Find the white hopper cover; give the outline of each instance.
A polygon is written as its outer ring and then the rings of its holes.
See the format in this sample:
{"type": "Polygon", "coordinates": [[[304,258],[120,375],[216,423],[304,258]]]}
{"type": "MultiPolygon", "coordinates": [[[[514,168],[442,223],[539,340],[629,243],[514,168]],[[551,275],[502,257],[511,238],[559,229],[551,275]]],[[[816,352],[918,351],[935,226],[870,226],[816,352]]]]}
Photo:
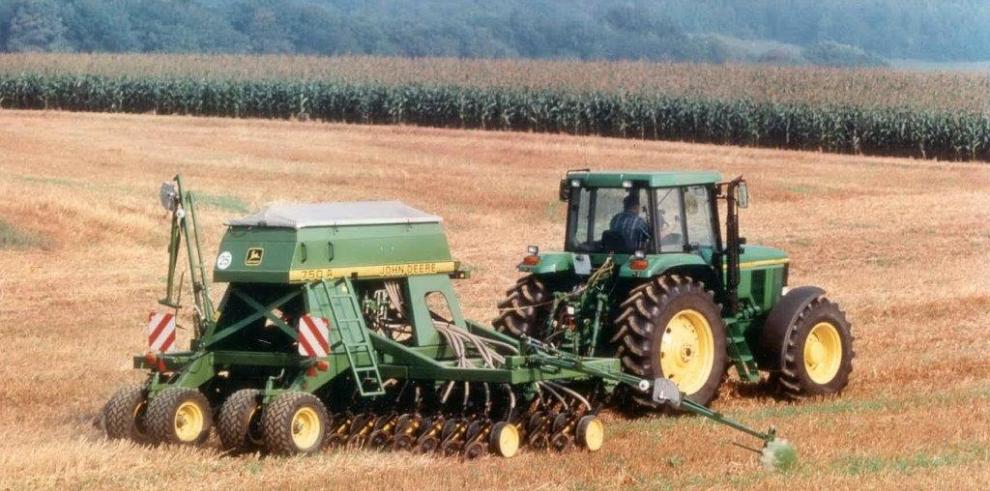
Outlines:
{"type": "Polygon", "coordinates": [[[241,218],[228,221],[226,225],[298,229],[310,227],[420,223],[441,223],[441,217],[418,210],[398,201],[356,201],[303,204],[278,204],[272,205],[258,213],[241,218]]]}

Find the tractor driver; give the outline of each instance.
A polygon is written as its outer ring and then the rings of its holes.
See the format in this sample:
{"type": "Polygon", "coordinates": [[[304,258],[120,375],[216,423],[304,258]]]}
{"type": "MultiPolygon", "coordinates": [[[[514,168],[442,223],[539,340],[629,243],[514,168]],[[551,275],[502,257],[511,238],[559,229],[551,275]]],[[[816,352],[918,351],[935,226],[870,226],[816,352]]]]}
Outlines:
{"type": "Polygon", "coordinates": [[[651,236],[647,222],[640,215],[640,208],[639,190],[633,189],[629,193],[623,200],[623,211],[615,215],[610,222],[609,230],[622,238],[626,250],[631,252],[641,248],[643,244],[649,240],[651,236]]]}

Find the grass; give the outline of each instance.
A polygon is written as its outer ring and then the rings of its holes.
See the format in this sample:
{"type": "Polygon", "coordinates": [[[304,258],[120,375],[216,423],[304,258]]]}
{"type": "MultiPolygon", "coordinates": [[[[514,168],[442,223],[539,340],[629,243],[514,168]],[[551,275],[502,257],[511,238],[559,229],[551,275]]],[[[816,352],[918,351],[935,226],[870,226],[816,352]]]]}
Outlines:
{"type": "Polygon", "coordinates": [[[970,446],[964,449],[947,449],[934,454],[920,452],[905,456],[885,457],[880,457],[864,455],[855,455],[839,459],[831,464],[840,471],[851,476],[867,476],[871,474],[887,473],[904,474],[920,471],[960,465],[964,463],[980,461],[985,462],[990,461],[990,448],[979,446],[970,446]]]}
{"type": "Polygon", "coordinates": [[[198,204],[224,211],[243,213],[250,211],[248,204],[236,197],[235,196],[194,192],[194,198],[198,204]]]}
{"type": "Polygon", "coordinates": [[[43,248],[48,246],[49,242],[42,237],[23,230],[19,229],[0,219],[0,250],[9,249],[20,249],[43,248]]]}
{"type": "Polygon", "coordinates": [[[0,402],[0,489],[321,488],[394,489],[727,489],[882,489],[985,488],[990,479],[990,397],[988,278],[990,167],[970,164],[945,165],[911,160],[566,136],[225,119],[10,111],[0,111],[0,213],[6,230],[50,242],[50,248],[0,248],[0,271],[7,294],[0,297],[0,402]],[[397,199],[441,216],[455,256],[473,268],[472,278],[456,284],[465,314],[482,322],[494,318],[496,302],[517,277],[514,267],[530,243],[548,251],[560,247],[563,223],[554,202],[560,176],[577,162],[608,169],[712,169],[749,178],[752,205],[740,215],[748,243],[784,247],[791,257],[790,284],[821,284],[849,315],[857,341],[852,382],[840,398],[789,403],[729,381],[714,404],[716,410],[763,428],[771,424],[799,450],[799,465],[786,475],[766,472],[754,456],[731,443],[754,444],[750,439],[696,417],[626,419],[607,412],[605,447],[597,454],[525,452],[510,460],[487,458],[472,464],[400,453],[338,451],[307,458],[229,457],[212,440],[203,448],[144,448],[105,440],[90,422],[117,386],[143,378],[130,367],[130,356],[143,350],[142,324],[162,293],[168,225],[157,199],[159,183],[180,171],[188,188],[207,198],[198,215],[206,255],[216,251],[225,220],[273,201],[397,199]],[[815,192],[792,192],[795,185],[813,186],[815,192]]]}

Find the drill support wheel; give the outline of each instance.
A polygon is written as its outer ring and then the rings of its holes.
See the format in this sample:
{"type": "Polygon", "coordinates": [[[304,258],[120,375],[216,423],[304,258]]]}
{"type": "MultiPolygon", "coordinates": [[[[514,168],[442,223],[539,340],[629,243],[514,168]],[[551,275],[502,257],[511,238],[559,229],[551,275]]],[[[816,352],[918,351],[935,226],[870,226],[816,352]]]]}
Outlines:
{"type": "Polygon", "coordinates": [[[220,408],[217,420],[217,431],[223,449],[234,452],[245,452],[254,450],[262,447],[264,443],[261,427],[261,414],[260,391],[255,389],[241,389],[229,396],[220,408]]]}
{"type": "Polygon", "coordinates": [[[212,425],[212,410],[208,401],[204,395],[195,389],[178,387],[170,387],[163,390],[149,402],[146,414],[146,423],[149,430],[156,440],[163,443],[190,445],[198,445],[206,441],[209,436],[212,425]]]}
{"type": "Polygon", "coordinates": [[[147,406],[146,391],[143,384],[122,386],[111,398],[104,409],[104,424],[107,437],[111,439],[128,439],[137,443],[146,444],[152,442],[152,436],[146,431],[144,418],[147,406]]]}
{"type": "Polygon", "coordinates": [[[315,453],[323,447],[329,418],[324,404],[312,394],[297,392],[287,392],[278,396],[265,407],[262,413],[262,426],[265,445],[270,452],[285,455],[315,453]]]}

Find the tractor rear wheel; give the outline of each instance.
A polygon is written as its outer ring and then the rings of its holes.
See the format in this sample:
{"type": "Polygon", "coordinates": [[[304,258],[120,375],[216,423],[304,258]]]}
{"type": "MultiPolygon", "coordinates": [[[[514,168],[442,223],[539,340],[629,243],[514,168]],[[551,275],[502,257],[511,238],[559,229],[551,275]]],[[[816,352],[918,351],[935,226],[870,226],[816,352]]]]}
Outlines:
{"type": "Polygon", "coordinates": [[[323,448],[329,419],[327,410],[323,403],[314,395],[302,392],[287,392],[278,396],[265,407],[262,413],[262,429],[265,443],[268,450],[273,453],[286,455],[315,453],[323,448]]]}
{"type": "Polygon", "coordinates": [[[785,395],[791,398],[797,398],[838,393],[848,384],[853,358],[851,326],[845,315],[838,306],[824,297],[820,297],[807,304],[798,317],[792,328],[788,330],[786,342],[782,342],[783,349],[781,369],[776,378],[779,390],[785,395]]]}
{"type": "Polygon", "coordinates": [[[493,323],[496,330],[518,337],[525,335],[532,337],[539,338],[544,330],[549,312],[552,299],[551,291],[537,276],[527,275],[519,280],[514,286],[506,291],[506,298],[498,304],[500,315],[493,323]]]}
{"type": "Polygon", "coordinates": [[[146,444],[152,441],[151,435],[146,431],[144,418],[147,407],[147,393],[143,384],[132,384],[120,388],[109,400],[104,410],[104,424],[107,437],[111,439],[129,439],[137,443],[146,444]]]}
{"type": "Polygon", "coordinates": [[[260,425],[261,417],[261,410],[260,391],[255,389],[243,389],[235,392],[226,399],[219,411],[217,426],[217,430],[223,449],[235,452],[242,452],[254,450],[261,447],[264,443],[260,425]]]}
{"type": "MultiPolygon", "coordinates": [[[[624,370],[637,376],[649,379],[661,377],[669,379],[692,401],[706,405],[715,398],[727,367],[726,329],[718,306],[713,299],[713,293],[705,289],[704,284],[685,276],[669,275],[660,277],[633,289],[627,299],[621,304],[622,312],[616,321],[617,331],[612,341],[618,343],[617,355],[621,360],[624,370]]],[[[634,394],[633,399],[642,406],[655,407],[649,398],[634,394]]]]}
{"type": "Polygon", "coordinates": [[[191,445],[204,443],[209,436],[212,423],[212,411],[209,402],[203,394],[195,389],[179,387],[169,387],[162,391],[148,403],[146,418],[148,429],[158,442],[191,445]]]}

